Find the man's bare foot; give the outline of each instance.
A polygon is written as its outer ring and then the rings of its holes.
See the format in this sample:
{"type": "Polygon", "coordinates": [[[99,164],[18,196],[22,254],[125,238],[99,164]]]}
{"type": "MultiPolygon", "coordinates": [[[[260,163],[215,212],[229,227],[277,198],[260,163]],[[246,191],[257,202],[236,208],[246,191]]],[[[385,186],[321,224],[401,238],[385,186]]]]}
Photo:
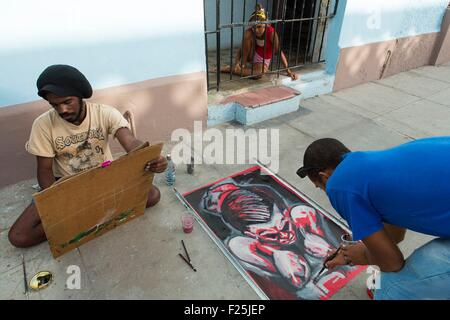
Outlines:
{"type": "Polygon", "coordinates": [[[161,195],[160,190],[155,186],[153,184],[148,195],[147,203],[146,204],[146,208],[152,207],[156,205],[160,200],[161,195]]]}

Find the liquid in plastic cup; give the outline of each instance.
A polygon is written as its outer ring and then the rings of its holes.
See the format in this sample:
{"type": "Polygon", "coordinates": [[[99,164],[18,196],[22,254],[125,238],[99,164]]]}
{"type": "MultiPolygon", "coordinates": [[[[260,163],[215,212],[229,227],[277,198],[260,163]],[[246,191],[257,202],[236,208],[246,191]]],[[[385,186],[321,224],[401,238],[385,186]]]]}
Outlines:
{"type": "Polygon", "coordinates": [[[359,243],[359,241],[354,241],[351,235],[349,234],[343,234],[341,237],[342,244],[346,246],[347,246],[353,245],[359,243]]]}
{"type": "Polygon", "coordinates": [[[193,231],[194,223],[194,217],[189,213],[184,213],[181,218],[182,226],[184,233],[190,233],[193,231]]]}

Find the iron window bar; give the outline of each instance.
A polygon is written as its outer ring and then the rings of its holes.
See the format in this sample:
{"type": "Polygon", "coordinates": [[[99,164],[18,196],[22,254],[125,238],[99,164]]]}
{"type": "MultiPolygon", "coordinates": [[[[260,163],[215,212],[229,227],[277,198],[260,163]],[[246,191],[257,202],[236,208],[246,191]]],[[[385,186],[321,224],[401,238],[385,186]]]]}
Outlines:
{"type": "MultiPolygon", "coordinates": [[[[306,0],[303,1],[300,18],[295,18],[295,14],[298,0],[294,2],[293,19],[286,19],[286,14],[287,0],[283,1],[282,11],[282,18],[263,21],[250,21],[234,22],[234,9],[235,5],[234,0],[231,0],[231,21],[227,24],[220,24],[220,6],[221,0],[216,0],[216,30],[207,30],[206,13],[204,17],[205,51],[207,62],[206,70],[208,90],[215,89],[220,90],[220,84],[238,81],[255,77],[254,70],[254,58],[256,46],[256,33],[253,31],[253,39],[251,63],[251,74],[247,76],[242,75],[244,68],[248,62],[244,60],[242,43],[244,42],[244,35],[246,31],[246,27],[254,27],[261,24],[270,25],[274,25],[274,39],[278,34],[277,29],[281,23],[281,37],[278,37],[278,52],[274,56],[275,40],[272,44],[272,57],[270,63],[270,70],[265,71],[266,40],[268,39],[265,32],[263,36],[264,45],[263,50],[261,74],[276,74],[279,78],[280,72],[299,68],[308,64],[320,63],[325,62],[321,58],[326,29],[328,20],[336,16],[339,0],[328,0],[325,15],[321,16],[322,4],[323,0],[312,1],[311,13],[312,17],[303,17],[305,9],[306,0]],[[221,80],[221,29],[231,29],[230,58],[230,75],[228,80],[221,80]],[[211,85],[209,73],[208,42],[208,35],[216,34],[216,81],[215,85],[211,85]],[[233,79],[234,69],[233,59],[234,41],[234,28],[242,28],[242,38],[240,52],[240,77],[233,79]],[[288,56],[286,60],[288,66],[284,68],[280,68],[282,60],[283,45],[285,26],[287,23],[291,23],[291,32],[290,34],[288,56]],[[298,56],[300,51],[301,33],[304,21],[308,23],[309,27],[303,62],[298,65],[298,56]],[[291,65],[293,58],[292,54],[293,31],[294,23],[300,23],[299,28],[297,48],[296,52],[295,65],[291,65]],[[314,62],[314,57],[316,46],[317,37],[321,38],[317,61],[314,62]],[[334,2],[334,11],[329,15],[329,8],[332,2],[334,2]],[[314,39],[312,42],[312,35],[315,24],[314,39]],[[320,24],[321,20],[325,20],[322,28],[320,24]],[[278,67],[274,70],[275,59],[278,67]],[[312,43],[312,55],[308,54],[311,48],[312,43]],[[311,57],[311,61],[307,63],[308,57],[311,57]],[[315,6],[319,2],[318,10],[315,6]]],[[[243,19],[245,19],[246,7],[247,5],[246,0],[243,0],[243,19]]],[[[206,12],[206,0],[204,0],[204,12],[206,12]]],[[[281,1],[277,3],[277,16],[280,3],[281,1]]],[[[266,0],[266,9],[268,6],[268,0],[266,0]]]]}

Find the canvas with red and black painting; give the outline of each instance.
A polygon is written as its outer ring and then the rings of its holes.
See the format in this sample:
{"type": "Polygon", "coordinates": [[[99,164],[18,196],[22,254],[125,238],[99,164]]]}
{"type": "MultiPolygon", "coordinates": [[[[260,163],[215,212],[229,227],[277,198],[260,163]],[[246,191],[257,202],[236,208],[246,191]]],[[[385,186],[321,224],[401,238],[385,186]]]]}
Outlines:
{"type": "Polygon", "coordinates": [[[256,166],[195,190],[182,195],[195,212],[200,223],[216,241],[229,259],[231,259],[245,277],[264,299],[328,299],[366,268],[361,266],[341,266],[325,272],[317,277],[329,252],[339,247],[342,235],[348,232],[338,220],[310,201],[301,193],[274,175],[269,175],[264,167],[256,166]]]}

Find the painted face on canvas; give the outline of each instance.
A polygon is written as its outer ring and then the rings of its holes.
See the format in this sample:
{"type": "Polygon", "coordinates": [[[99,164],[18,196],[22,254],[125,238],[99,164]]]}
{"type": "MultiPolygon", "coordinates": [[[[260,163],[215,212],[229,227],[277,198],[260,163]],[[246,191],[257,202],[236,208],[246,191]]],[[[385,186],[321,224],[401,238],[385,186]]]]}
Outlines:
{"type": "Polygon", "coordinates": [[[272,217],[270,221],[266,223],[254,224],[248,226],[245,234],[253,238],[256,238],[265,243],[270,243],[274,245],[282,245],[282,246],[294,244],[297,240],[297,236],[295,230],[295,226],[292,222],[288,210],[281,211],[275,204],[272,213],[272,217]]]}
{"type": "Polygon", "coordinates": [[[232,183],[226,183],[210,190],[203,199],[204,208],[214,214],[220,215],[233,227],[245,233],[253,238],[256,238],[263,242],[281,246],[293,244],[297,239],[295,227],[291,220],[288,208],[280,199],[276,200],[277,196],[268,188],[264,189],[260,187],[252,188],[245,188],[232,183]]]}

